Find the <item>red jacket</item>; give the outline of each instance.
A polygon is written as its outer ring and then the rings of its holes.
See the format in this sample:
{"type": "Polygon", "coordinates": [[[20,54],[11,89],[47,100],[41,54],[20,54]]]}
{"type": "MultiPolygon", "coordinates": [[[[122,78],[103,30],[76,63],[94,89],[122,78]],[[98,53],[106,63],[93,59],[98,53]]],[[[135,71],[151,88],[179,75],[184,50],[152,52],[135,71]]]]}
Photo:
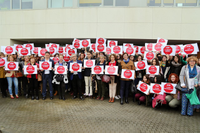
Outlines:
{"type": "MultiPolygon", "coordinates": [[[[27,78],[31,78],[31,74],[29,74],[28,73],[27,78]]],[[[39,68],[39,64],[38,63],[34,63],[38,66],[36,67],[39,68]]],[[[38,74],[36,74],[36,79],[38,79],[38,74]]],[[[31,65],[29,62],[27,65],[31,65]]]]}

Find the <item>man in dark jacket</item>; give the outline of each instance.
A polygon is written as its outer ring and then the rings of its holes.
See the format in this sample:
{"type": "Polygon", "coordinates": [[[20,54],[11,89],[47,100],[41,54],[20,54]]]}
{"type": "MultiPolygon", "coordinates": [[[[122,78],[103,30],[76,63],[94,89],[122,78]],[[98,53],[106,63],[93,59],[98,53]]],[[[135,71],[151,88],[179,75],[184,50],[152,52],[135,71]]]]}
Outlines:
{"type": "Polygon", "coordinates": [[[68,69],[70,72],[70,77],[69,77],[72,82],[73,90],[74,91],[73,96],[74,94],[73,99],[76,99],[79,92],[79,97],[82,101],[83,99],[81,87],[82,73],[83,72],[71,71],[70,70],[70,65],[73,63],[83,64],[82,61],[78,60],[77,61],[77,57],[76,54],[73,54],[71,55],[72,59],[69,63],[68,65],[68,69]]]}
{"type": "Polygon", "coordinates": [[[46,90],[47,80],[49,84],[50,98],[52,101],[53,97],[53,89],[52,82],[53,74],[54,62],[51,58],[50,60],[50,54],[49,52],[45,52],[45,59],[41,60],[42,62],[47,61],[47,62],[51,62],[52,65],[51,70],[45,70],[41,69],[42,73],[43,88],[42,90],[43,100],[47,99],[46,98],[46,90]]]}

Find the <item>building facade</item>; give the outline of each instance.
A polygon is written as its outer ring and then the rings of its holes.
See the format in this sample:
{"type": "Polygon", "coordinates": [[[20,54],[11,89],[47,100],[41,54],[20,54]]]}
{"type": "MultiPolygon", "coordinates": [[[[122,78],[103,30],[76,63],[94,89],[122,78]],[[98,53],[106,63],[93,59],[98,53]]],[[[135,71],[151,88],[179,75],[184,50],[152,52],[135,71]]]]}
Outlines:
{"type": "Polygon", "coordinates": [[[167,38],[171,44],[185,44],[195,42],[199,43],[200,37],[200,19],[199,15],[200,11],[200,0],[0,0],[0,45],[4,46],[16,44],[21,44],[31,42],[41,46],[43,44],[52,42],[59,43],[63,45],[71,42],[73,38],[87,38],[94,39],[97,37],[102,37],[122,41],[119,43],[132,42],[140,45],[144,45],[145,42],[155,42],[158,37],[167,38]]]}

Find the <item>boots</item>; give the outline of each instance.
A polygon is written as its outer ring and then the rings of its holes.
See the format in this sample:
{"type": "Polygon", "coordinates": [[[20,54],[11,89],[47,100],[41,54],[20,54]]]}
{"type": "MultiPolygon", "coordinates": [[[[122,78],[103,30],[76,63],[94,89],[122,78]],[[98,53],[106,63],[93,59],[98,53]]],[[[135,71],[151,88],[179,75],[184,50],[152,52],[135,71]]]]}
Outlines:
{"type": "Polygon", "coordinates": [[[128,98],[125,98],[125,103],[129,104],[127,103],[129,103],[128,98]]]}
{"type": "Polygon", "coordinates": [[[120,104],[123,105],[123,99],[121,97],[120,104]]]}

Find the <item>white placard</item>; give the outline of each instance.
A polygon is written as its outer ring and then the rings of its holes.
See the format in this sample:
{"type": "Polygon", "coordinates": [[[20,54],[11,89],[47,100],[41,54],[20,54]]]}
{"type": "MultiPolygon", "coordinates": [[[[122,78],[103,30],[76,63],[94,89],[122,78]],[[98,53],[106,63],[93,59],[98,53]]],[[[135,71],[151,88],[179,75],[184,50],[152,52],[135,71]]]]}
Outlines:
{"type": "Polygon", "coordinates": [[[148,65],[147,68],[147,73],[145,74],[150,74],[159,75],[159,70],[160,66],[158,66],[148,65]]]}
{"type": "Polygon", "coordinates": [[[24,74],[37,74],[37,65],[25,65],[24,68],[24,74]]]}
{"type": "Polygon", "coordinates": [[[138,54],[142,55],[143,53],[144,55],[145,50],[145,46],[138,46],[138,54]]]}
{"type": "Polygon", "coordinates": [[[133,47],[133,43],[123,43],[123,51],[125,51],[125,47],[133,47]]]}
{"type": "Polygon", "coordinates": [[[183,50],[183,44],[178,44],[180,45],[175,45],[176,48],[176,52],[177,54],[182,52],[183,50]]]}
{"type": "Polygon", "coordinates": [[[30,51],[30,47],[26,47],[28,48],[20,48],[18,49],[19,55],[20,56],[27,56],[31,55],[30,51]]]}
{"type": "Polygon", "coordinates": [[[176,89],[175,88],[177,84],[170,83],[166,83],[162,82],[161,85],[163,89],[164,93],[175,94],[176,94],[176,89]]]}
{"type": "Polygon", "coordinates": [[[106,44],[99,44],[97,45],[96,46],[96,52],[106,52],[106,44]]]}
{"type": "Polygon", "coordinates": [[[5,55],[5,47],[7,46],[1,46],[1,53],[2,51],[5,55]]]}
{"type": "Polygon", "coordinates": [[[38,56],[44,56],[46,51],[48,50],[45,48],[40,48],[39,46],[38,51],[38,56]]]}
{"type": "Polygon", "coordinates": [[[71,56],[73,54],[77,54],[77,49],[67,49],[67,56],[71,56]]]}
{"type": "Polygon", "coordinates": [[[162,43],[163,45],[167,45],[168,41],[167,39],[159,38],[157,39],[157,43],[162,43]]]}
{"type": "Polygon", "coordinates": [[[4,50],[4,54],[15,54],[15,50],[14,46],[5,46],[3,52],[4,50]]]}
{"type": "Polygon", "coordinates": [[[86,60],[85,58],[84,63],[84,67],[87,68],[93,68],[91,67],[95,66],[95,60],[86,60]]]}
{"type": "Polygon", "coordinates": [[[90,50],[93,50],[91,51],[96,52],[96,44],[94,43],[93,42],[90,46],[90,50]]]}
{"type": "Polygon", "coordinates": [[[29,44],[24,44],[24,48],[30,48],[30,50],[31,52],[34,48],[34,43],[27,43],[29,44]]]}
{"type": "Polygon", "coordinates": [[[55,74],[67,74],[67,66],[61,66],[55,65],[55,74]]]}
{"type": "Polygon", "coordinates": [[[165,45],[167,46],[162,46],[161,49],[161,53],[162,55],[166,55],[175,56],[176,52],[176,46],[172,45],[165,45]]]}
{"type": "Polygon", "coordinates": [[[92,74],[103,74],[104,68],[103,66],[93,66],[92,69],[92,74]]]}
{"type": "Polygon", "coordinates": [[[155,57],[155,53],[153,52],[149,52],[145,51],[144,55],[144,59],[147,60],[153,60],[155,57]]]}
{"type": "Polygon", "coordinates": [[[148,51],[153,51],[153,48],[156,43],[145,43],[145,50],[148,51]]]}
{"type": "Polygon", "coordinates": [[[128,79],[133,79],[134,80],[135,79],[134,75],[135,77],[135,71],[133,70],[122,69],[122,71],[121,78],[128,79]]]}
{"type": "Polygon", "coordinates": [[[73,47],[77,49],[78,49],[82,48],[81,43],[81,41],[75,38],[74,39],[72,43],[73,47]]]}
{"type": "Polygon", "coordinates": [[[135,62],[134,61],[135,68],[136,66],[136,71],[143,70],[147,68],[147,64],[148,65],[146,60],[141,61],[135,62]]]}
{"type": "Polygon", "coordinates": [[[122,49],[123,51],[122,46],[112,46],[111,49],[111,54],[122,54],[122,49]]]}
{"type": "Polygon", "coordinates": [[[124,48],[124,52],[128,53],[127,54],[135,56],[136,50],[137,49],[131,46],[125,46],[124,48]]]}
{"type": "Polygon", "coordinates": [[[22,45],[14,44],[14,47],[15,51],[18,51],[19,48],[23,48],[25,46],[22,45]]]}
{"type": "Polygon", "coordinates": [[[159,94],[163,95],[164,93],[162,86],[159,84],[151,83],[150,86],[151,87],[150,92],[152,93],[159,94]]]}
{"type": "Polygon", "coordinates": [[[81,45],[81,47],[90,47],[91,43],[91,40],[89,39],[85,39],[87,40],[82,40],[80,41],[81,45]]]}
{"type": "Polygon", "coordinates": [[[112,66],[106,65],[105,68],[105,74],[112,75],[117,75],[118,73],[118,66],[112,66]]]}
{"type": "Polygon", "coordinates": [[[39,52],[39,48],[42,48],[40,47],[34,47],[33,51],[32,49],[32,54],[38,54],[39,52]]]}
{"type": "Polygon", "coordinates": [[[96,43],[97,45],[102,44],[106,44],[106,39],[104,38],[96,38],[96,43]]]}
{"type": "Polygon", "coordinates": [[[52,62],[46,61],[39,61],[39,66],[40,70],[51,70],[52,66],[52,62]]]}
{"type": "Polygon", "coordinates": [[[157,44],[153,45],[153,51],[159,51],[160,53],[162,46],[166,46],[165,45],[161,43],[155,43],[157,44]]]}
{"type": "Polygon", "coordinates": [[[54,47],[48,47],[46,48],[48,52],[50,52],[51,55],[55,55],[57,53],[57,49],[54,47]]]}
{"type": "Polygon", "coordinates": [[[82,64],[80,63],[70,63],[70,71],[74,71],[81,72],[82,71],[81,66],[82,68],[82,64]]]}
{"type": "Polygon", "coordinates": [[[59,44],[51,43],[49,43],[49,47],[52,47],[56,49],[56,53],[57,52],[59,48],[59,44]]]}
{"type": "Polygon", "coordinates": [[[19,63],[17,62],[6,62],[5,65],[5,70],[16,71],[18,70],[19,63]]]}
{"type": "Polygon", "coordinates": [[[189,55],[192,54],[197,54],[198,50],[198,48],[197,44],[187,44],[183,46],[183,54],[189,55]]]}
{"type": "Polygon", "coordinates": [[[111,48],[113,46],[117,46],[118,45],[118,41],[111,40],[107,40],[107,47],[111,48]]]}
{"type": "Polygon", "coordinates": [[[59,47],[58,52],[59,54],[63,54],[64,52],[64,47],[59,47]]]}
{"type": "Polygon", "coordinates": [[[137,89],[147,95],[147,93],[148,95],[151,87],[147,84],[141,81],[139,81],[139,83],[137,87],[137,89]]]}
{"type": "Polygon", "coordinates": [[[0,58],[0,67],[5,66],[5,65],[7,61],[7,57],[3,57],[5,58],[0,58]]]}

